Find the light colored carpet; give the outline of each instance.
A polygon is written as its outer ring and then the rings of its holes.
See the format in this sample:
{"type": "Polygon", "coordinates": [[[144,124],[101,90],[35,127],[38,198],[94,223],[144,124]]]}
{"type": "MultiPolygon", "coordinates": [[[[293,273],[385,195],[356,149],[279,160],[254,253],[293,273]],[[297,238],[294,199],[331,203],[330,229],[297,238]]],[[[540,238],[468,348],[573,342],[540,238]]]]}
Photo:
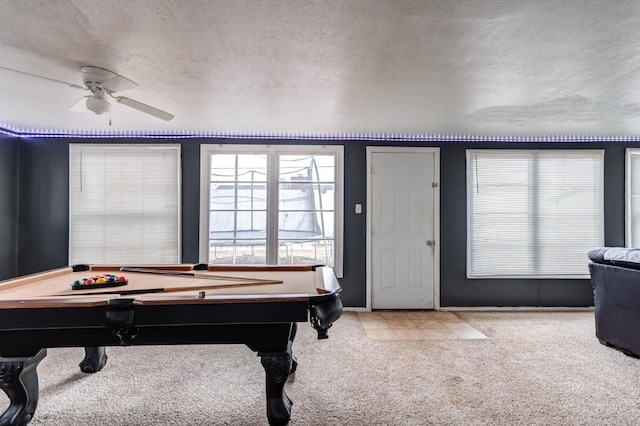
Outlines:
{"type": "MultiPolygon", "coordinates": [[[[309,324],[301,324],[294,348],[299,364],[298,371],[285,388],[294,402],[290,425],[635,425],[640,422],[640,361],[601,345],[595,337],[593,312],[461,312],[455,313],[485,335],[487,339],[403,340],[369,340],[356,313],[345,313],[330,331],[329,340],[318,341],[309,324]]],[[[104,370],[95,374],[82,374],[77,366],[83,355],[82,349],[51,349],[38,368],[40,380],[40,401],[31,425],[266,425],[263,369],[257,356],[244,346],[203,346],[123,347],[108,348],[109,360],[104,370]]]]}

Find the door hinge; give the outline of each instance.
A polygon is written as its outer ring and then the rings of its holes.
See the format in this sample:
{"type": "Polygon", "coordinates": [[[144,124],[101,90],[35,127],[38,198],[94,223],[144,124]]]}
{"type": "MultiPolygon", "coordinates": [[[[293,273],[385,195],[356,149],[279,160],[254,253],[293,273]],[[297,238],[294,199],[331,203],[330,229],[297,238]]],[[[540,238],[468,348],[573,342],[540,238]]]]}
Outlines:
{"type": "Polygon", "coordinates": [[[436,188],[438,187],[438,183],[437,182],[433,182],[432,184],[432,188],[436,188]]]}

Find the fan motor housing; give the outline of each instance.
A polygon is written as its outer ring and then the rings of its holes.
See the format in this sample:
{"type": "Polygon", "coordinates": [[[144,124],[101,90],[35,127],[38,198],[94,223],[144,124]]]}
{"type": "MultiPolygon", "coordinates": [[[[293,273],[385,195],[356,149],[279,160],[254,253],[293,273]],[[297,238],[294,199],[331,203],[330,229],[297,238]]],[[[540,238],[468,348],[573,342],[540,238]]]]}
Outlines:
{"type": "Polygon", "coordinates": [[[116,74],[108,70],[102,68],[90,66],[81,67],[81,74],[83,81],[88,88],[92,88],[90,87],[101,84],[115,77],[116,74]]]}

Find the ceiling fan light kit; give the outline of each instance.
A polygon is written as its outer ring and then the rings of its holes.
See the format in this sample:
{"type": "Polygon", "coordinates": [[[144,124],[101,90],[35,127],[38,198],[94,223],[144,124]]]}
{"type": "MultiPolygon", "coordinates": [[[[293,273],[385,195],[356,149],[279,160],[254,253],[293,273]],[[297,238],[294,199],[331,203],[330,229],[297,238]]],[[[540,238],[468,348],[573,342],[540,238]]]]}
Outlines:
{"type": "Polygon", "coordinates": [[[86,103],[86,108],[91,111],[98,115],[100,115],[111,111],[111,105],[104,97],[104,93],[101,89],[93,92],[91,96],[87,98],[86,103]]]}
{"type": "Polygon", "coordinates": [[[87,109],[93,112],[98,115],[111,111],[111,104],[104,99],[100,98],[88,98],[86,102],[87,109]]]}

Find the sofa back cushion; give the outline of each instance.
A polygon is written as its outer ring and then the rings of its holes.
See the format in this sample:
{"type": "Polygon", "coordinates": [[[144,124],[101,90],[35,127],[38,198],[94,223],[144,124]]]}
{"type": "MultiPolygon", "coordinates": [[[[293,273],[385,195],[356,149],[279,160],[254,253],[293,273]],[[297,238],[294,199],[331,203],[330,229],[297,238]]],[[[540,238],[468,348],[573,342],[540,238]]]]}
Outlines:
{"type": "Polygon", "coordinates": [[[588,256],[591,261],[598,263],[640,270],[640,248],[610,247],[601,247],[599,248],[594,248],[588,252],[588,256]]]}

